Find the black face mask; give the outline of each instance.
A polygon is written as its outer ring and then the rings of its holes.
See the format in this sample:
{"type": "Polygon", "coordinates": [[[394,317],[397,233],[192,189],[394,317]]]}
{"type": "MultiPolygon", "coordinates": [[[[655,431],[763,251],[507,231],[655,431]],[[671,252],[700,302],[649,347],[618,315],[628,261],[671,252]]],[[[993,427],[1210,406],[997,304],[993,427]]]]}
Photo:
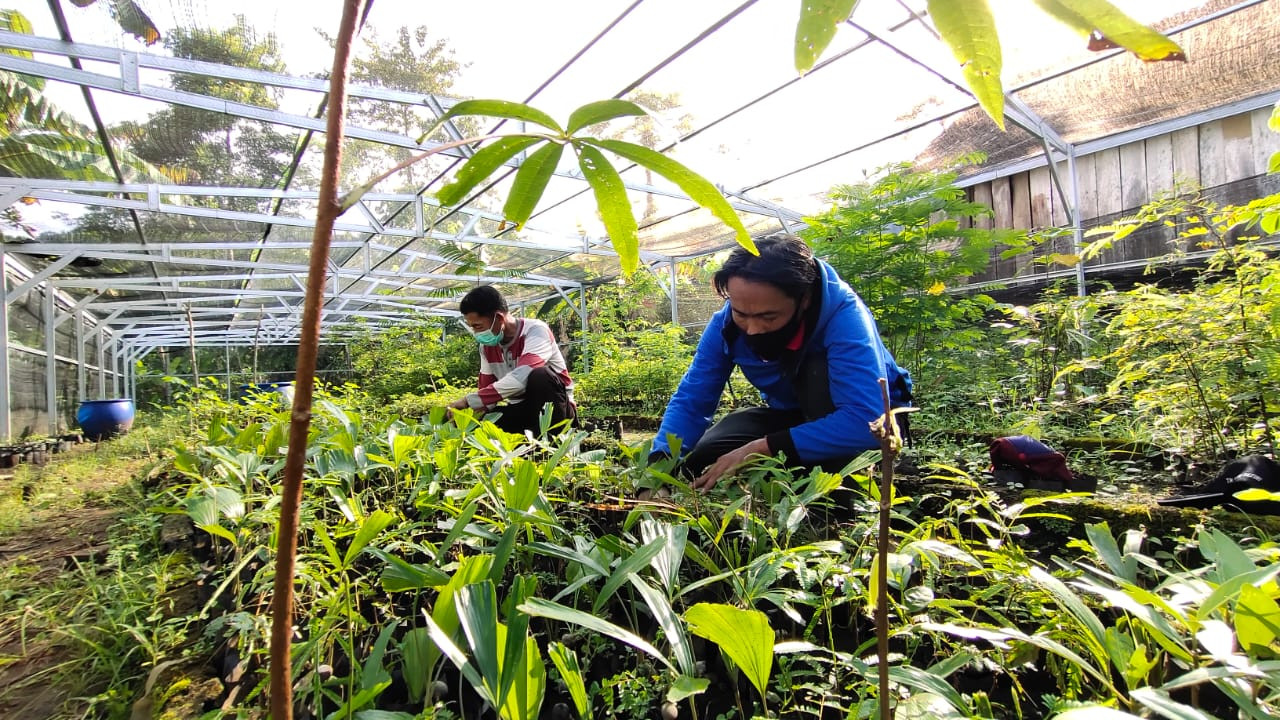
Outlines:
{"type": "Polygon", "coordinates": [[[776,361],[781,357],[787,346],[795,336],[801,324],[801,313],[798,307],[796,312],[791,319],[782,327],[776,330],[752,335],[748,334],[744,335],[744,339],[748,347],[760,357],[768,361],[776,361]]]}

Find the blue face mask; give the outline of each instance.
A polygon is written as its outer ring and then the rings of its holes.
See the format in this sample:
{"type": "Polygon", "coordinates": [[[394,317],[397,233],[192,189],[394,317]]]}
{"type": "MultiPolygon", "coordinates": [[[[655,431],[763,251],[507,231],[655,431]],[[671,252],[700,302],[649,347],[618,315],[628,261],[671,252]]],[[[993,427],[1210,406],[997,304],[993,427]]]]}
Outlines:
{"type": "MultiPolygon", "coordinates": [[[[490,328],[486,330],[477,333],[473,332],[473,336],[480,345],[490,347],[499,345],[502,340],[502,333],[494,333],[492,323],[490,328]]],[[[494,316],[494,325],[497,320],[497,315],[494,316]]]]}

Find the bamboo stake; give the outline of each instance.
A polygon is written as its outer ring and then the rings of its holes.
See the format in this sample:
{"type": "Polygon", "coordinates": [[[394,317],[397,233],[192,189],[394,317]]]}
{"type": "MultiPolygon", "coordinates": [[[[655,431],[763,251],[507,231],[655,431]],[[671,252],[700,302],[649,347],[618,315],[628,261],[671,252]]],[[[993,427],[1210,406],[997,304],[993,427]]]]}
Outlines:
{"type": "Polygon", "coordinates": [[[894,708],[890,697],[889,666],[888,589],[888,562],[893,484],[893,465],[901,445],[901,441],[893,413],[887,381],[882,377],[879,381],[885,413],[872,426],[872,434],[879,439],[882,452],[879,519],[876,565],[875,571],[880,579],[877,589],[875,620],[876,624],[880,720],[893,720],[894,708]]]}
{"type": "Polygon", "coordinates": [[[298,517],[301,500],[303,472],[311,413],[325,279],[334,224],[341,211],[337,190],[339,177],[346,105],[346,80],[352,45],[365,0],[344,0],[341,24],[335,39],[334,58],[330,81],[326,139],[317,214],[312,243],[298,350],[289,439],[283,482],[281,512],[278,532],[276,567],[271,607],[272,619],[270,658],[270,715],[276,720],[293,720],[291,658],[293,587],[298,539],[298,517]]]}

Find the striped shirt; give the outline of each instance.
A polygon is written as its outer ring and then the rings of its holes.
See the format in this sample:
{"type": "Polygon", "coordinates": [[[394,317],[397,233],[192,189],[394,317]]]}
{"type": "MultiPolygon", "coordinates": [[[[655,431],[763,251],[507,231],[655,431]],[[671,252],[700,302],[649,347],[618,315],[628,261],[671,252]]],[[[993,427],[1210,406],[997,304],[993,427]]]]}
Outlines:
{"type": "Polygon", "coordinates": [[[490,409],[502,401],[516,403],[522,400],[528,378],[532,370],[546,366],[559,376],[572,403],[572,383],[565,361],[550,329],[544,321],[533,319],[519,319],[516,334],[512,341],[493,346],[480,346],[481,363],[478,381],[478,392],[468,394],[466,400],[472,409],[490,409]]]}

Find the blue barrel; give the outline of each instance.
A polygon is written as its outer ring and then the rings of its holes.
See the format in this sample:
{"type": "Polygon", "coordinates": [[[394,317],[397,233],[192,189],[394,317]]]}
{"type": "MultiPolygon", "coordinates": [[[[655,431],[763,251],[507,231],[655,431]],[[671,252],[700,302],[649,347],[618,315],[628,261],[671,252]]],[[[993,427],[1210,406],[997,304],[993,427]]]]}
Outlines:
{"type": "Polygon", "coordinates": [[[131,428],[135,418],[135,406],[130,398],[117,398],[100,400],[86,400],[81,403],[77,413],[76,419],[86,438],[93,440],[101,440],[127,433],[131,428]]]}

